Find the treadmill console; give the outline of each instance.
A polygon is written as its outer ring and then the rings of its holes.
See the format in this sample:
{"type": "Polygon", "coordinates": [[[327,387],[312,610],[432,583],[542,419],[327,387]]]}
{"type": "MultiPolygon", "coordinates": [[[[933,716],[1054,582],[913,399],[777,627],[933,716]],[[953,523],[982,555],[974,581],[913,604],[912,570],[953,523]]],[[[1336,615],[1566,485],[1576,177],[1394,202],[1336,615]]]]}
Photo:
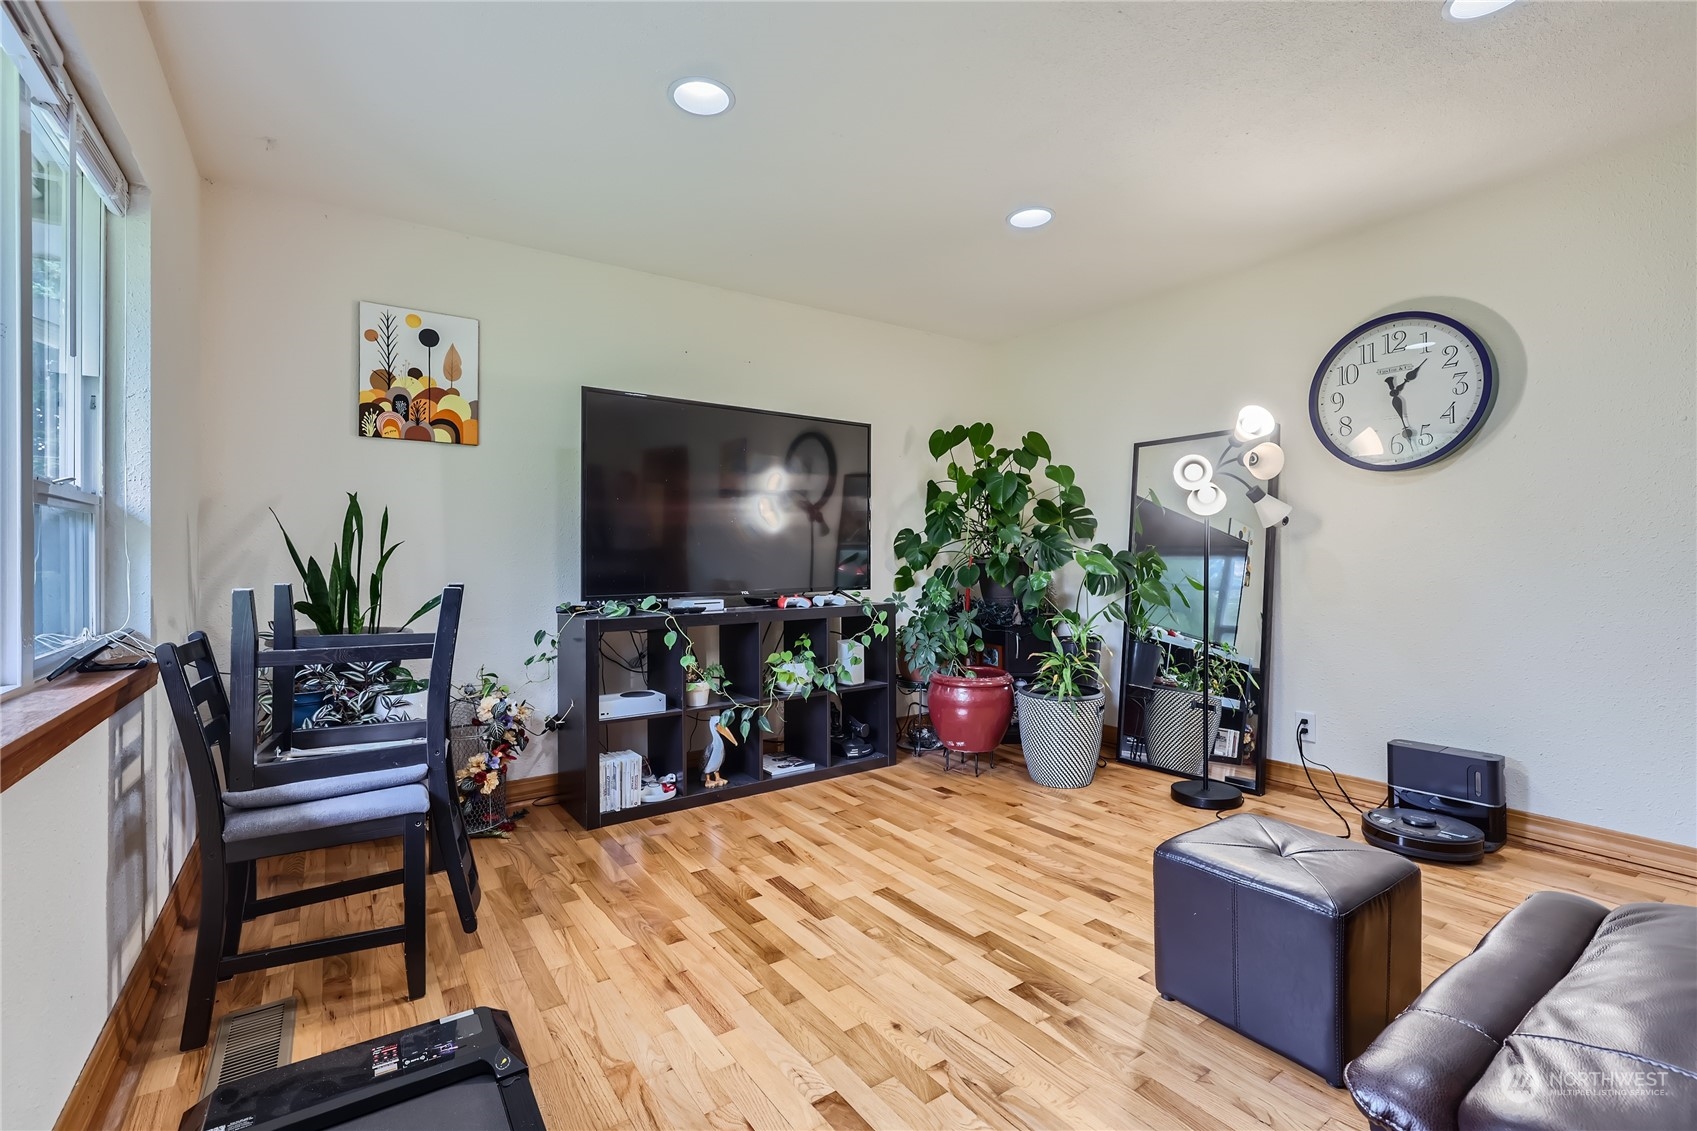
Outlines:
{"type": "Polygon", "coordinates": [[[543,1123],[527,1078],[528,1068],[506,1012],[480,1007],[221,1085],[184,1115],[178,1131],[318,1131],[333,1128],[486,1128],[490,1131],[541,1131],[543,1123]]]}

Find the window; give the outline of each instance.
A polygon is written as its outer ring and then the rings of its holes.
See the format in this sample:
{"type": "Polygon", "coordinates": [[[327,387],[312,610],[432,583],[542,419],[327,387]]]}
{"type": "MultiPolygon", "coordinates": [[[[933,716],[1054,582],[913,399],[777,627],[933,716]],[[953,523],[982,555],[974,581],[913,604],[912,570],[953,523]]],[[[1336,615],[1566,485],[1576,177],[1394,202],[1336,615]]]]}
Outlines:
{"type": "Polygon", "coordinates": [[[84,152],[91,136],[82,129],[74,149],[68,126],[81,119],[54,85],[27,81],[34,58],[12,33],[0,58],[0,339],[0,429],[3,433],[5,499],[0,501],[0,618],[5,638],[0,644],[0,688],[25,684],[103,628],[101,621],[102,434],[105,364],[105,253],[109,193],[101,193],[87,171],[99,163],[84,152]]]}
{"type": "Polygon", "coordinates": [[[31,444],[33,483],[33,657],[46,658],[96,631],[98,616],[101,441],[104,209],[89,183],[71,164],[68,142],[39,110],[31,113],[31,254],[32,301],[31,444]]]}

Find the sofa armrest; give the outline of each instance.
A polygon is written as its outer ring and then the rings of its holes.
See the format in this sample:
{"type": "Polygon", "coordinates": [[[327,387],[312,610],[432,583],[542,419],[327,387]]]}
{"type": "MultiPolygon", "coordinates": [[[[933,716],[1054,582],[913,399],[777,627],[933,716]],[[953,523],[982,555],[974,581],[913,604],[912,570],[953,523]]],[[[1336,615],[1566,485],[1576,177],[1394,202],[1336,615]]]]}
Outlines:
{"type": "Polygon", "coordinates": [[[1576,896],[1544,891],[1533,895],[1493,926],[1471,954],[1442,974],[1345,1071],[1345,1080],[1358,1107],[1375,1123],[1399,1131],[1456,1131],[1459,1105],[1524,1016],[1571,968],[1608,912],[1602,905],[1576,896]]]}

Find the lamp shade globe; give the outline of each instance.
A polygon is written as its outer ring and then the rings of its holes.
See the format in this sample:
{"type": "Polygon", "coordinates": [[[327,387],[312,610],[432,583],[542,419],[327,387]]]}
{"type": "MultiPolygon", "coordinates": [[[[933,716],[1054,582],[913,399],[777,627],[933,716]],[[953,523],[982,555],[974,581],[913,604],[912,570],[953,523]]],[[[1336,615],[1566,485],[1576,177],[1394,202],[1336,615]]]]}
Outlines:
{"type": "Polygon", "coordinates": [[[1285,453],[1281,446],[1270,441],[1258,444],[1243,454],[1242,462],[1251,475],[1259,480],[1266,481],[1277,477],[1282,471],[1285,461],[1285,453]]]}
{"type": "Polygon", "coordinates": [[[1233,432],[1234,438],[1243,443],[1261,439],[1272,434],[1276,426],[1275,419],[1270,411],[1258,405],[1248,405],[1241,409],[1233,432]]]}
{"type": "Polygon", "coordinates": [[[1209,482],[1191,492],[1187,497],[1186,505],[1189,510],[1200,516],[1211,516],[1223,510],[1227,502],[1226,494],[1218,485],[1209,482]]]}
{"type": "Polygon", "coordinates": [[[1264,527],[1280,526],[1288,523],[1292,510],[1291,506],[1263,492],[1260,497],[1254,500],[1253,506],[1259,520],[1264,527]]]}
{"type": "Polygon", "coordinates": [[[1184,455],[1174,463],[1173,476],[1176,484],[1187,491],[1194,491],[1212,481],[1214,469],[1212,464],[1205,456],[1193,453],[1184,455]]]}

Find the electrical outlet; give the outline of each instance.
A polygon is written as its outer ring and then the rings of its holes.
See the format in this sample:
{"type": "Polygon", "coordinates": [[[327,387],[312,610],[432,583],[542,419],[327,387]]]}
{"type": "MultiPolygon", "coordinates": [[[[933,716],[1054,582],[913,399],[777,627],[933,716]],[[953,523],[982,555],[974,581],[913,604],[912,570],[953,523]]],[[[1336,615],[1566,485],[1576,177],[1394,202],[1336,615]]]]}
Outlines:
{"type": "Polygon", "coordinates": [[[1311,748],[1317,745],[1318,741],[1317,732],[1317,717],[1313,711],[1296,711],[1296,733],[1301,737],[1304,748],[1311,748]]]}

